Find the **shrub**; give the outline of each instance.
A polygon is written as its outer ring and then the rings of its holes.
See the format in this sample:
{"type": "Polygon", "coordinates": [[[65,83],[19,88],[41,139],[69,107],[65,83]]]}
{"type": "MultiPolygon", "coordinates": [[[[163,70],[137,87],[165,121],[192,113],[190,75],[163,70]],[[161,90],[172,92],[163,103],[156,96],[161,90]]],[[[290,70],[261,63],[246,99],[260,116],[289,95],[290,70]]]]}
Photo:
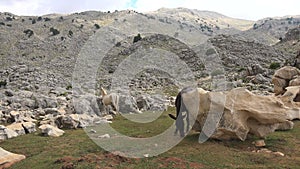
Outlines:
{"type": "Polygon", "coordinates": [[[269,67],[271,69],[276,69],[280,67],[281,66],[280,63],[276,62],[272,62],[269,67]]]}
{"type": "Polygon", "coordinates": [[[224,74],[222,70],[218,69],[217,69],[213,71],[212,70],[211,75],[212,77],[224,74]]]}
{"type": "Polygon", "coordinates": [[[46,21],[44,22],[51,21],[51,19],[46,17],[45,19],[44,17],[44,21],[46,21]]]}
{"type": "Polygon", "coordinates": [[[32,21],[32,24],[35,24],[36,22],[36,20],[34,18],[32,21]]]}
{"type": "Polygon", "coordinates": [[[214,54],[216,54],[216,53],[215,49],[211,48],[207,50],[206,53],[207,56],[214,54]]]}
{"type": "Polygon", "coordinates": [[[52,27],[50,28],[50,32],[51,32],[53,36],[57,35],[61,32],[60,31],[52,27]]]}
{"type": "Polygon", "coordinates": [[[73,31],[69,30],[69,34],[68,32],[70,38],[71,37],[73,36],[73,31]]]}
{"type": "Polygon", "coordinates": [[[142,39],[140,34],[138,34],[138,35],[134,37],[133,42],[134,43],[135,43],[141,40],[142,39]]]}
{"type": "Polygon", "coordinates": [[[122,46],[121,45],[121,42],[117,42],[115,46],[118,47],[122,46]]]}
{"type": "Polygon", "coordinates": [[[66,88],[66,90],[68,90],[72,89],[72,85],[68,85],[66,88]]]}
{"type": "Polygon", "coordinates": [[[30,38],[34,33],[32,30],[28,29],[24,30],[23,33],[24,33],[30,38]]]}
{"type": "Polygon", "coordinates": [[[38,21],[42,21],[43,18],[42,17],[38,17],[37,20],[38,21]]]}
{"type": "Polygon", "coordinates": [[[2,87],[3,86],[4,88],[7,84],[7,82],[5,81],[0,81],[0,87],[2,87]]]}
{"type": "Polygon", "coordinates": [[[96,29],[100,29],[100,26],[98,24],[94,24],[94,25],[96,29]]]}

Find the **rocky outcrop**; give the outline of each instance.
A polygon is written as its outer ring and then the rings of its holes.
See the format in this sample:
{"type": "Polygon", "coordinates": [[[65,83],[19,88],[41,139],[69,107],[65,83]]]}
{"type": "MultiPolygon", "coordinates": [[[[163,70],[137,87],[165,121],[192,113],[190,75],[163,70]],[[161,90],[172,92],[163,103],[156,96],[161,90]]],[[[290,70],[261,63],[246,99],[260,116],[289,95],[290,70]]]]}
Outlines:
{"type": "Polygon", "coordinates": [[[287,87],[290,86],[296,86],[300,85],[300,70],[295,67],[287,66],[285,66],[276,71],[272,79],[272,83],[274,84],[274,91],[275,95],[280,95],[284,93],[285,93],[287,87]]]}
{"type": "Polygon", "coordinates": [[[20,161],[25,159],[26,157],[23,155],[11,153],[12,152],[7,151],[0,147],[0,168],[2,169],[11,167],[12,165],[20,161]]]}
{"type": "Polygon", "coordinates": [[[237,88],[227,92],[200,92],[204,90],[195,90],[193,92],[183,96],[183,101],[189,111],[193,110],[192,108],[196,103],[191,104],[190,101],[189,95],[195,97],[195,92],[198,93],[198,97],[199,101],[197,105],[199,109],[195,124],[193,128],[197,131],[203,132],[206,136],[210,136],[213,138],[222,140],[235,139],[245,140],[250,133],[259,137],[263,137],[277,130],[287,130],[293,128],[293,123],[291,120],[300,118],[300,109],[298,103],[287,103],[286,100],[291,99],[293,100],[293,95],[288,95],[283,97],[267,96],[262,96],[256,95],[244,88],[237,88]]]}

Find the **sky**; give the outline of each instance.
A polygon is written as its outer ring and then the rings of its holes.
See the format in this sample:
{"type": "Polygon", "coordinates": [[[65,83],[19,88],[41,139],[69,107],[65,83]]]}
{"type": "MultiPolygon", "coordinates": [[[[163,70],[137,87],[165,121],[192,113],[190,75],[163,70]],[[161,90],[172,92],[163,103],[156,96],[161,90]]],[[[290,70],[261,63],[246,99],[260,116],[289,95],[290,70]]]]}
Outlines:
{"type": "Polygon", "coordinates": [[[118,10],[133,9],[140,12],[154,11],[162,7],[171,8],[183,7],[193,9],[214,11],[231,17],[252,20],[256,20],[268,17],[284,16],[289,15],[300,15],[300,0],[0,0],[0,12],[10,12],[17,15],[42,15],[52,13],[59,13],[66,14],[90,10],[105,11],[113,11],[118,10]]]}

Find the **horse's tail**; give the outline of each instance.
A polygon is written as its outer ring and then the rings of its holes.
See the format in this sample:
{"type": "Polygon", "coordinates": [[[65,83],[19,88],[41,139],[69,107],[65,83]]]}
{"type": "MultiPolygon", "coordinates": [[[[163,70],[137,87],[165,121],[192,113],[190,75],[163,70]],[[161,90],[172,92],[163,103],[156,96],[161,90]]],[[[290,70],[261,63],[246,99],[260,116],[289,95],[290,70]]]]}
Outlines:
{"type": "Polygon", "coordinates": [[[175,120],[176,120],[179,115],[181,107],[181,100],[182,96],[181,98],[182,91],[181,93],[180,91],[176,97],[175,101],[176,113],[176,118],[174,115],[170,114],[169,113],[169,117],[175,120]]]}

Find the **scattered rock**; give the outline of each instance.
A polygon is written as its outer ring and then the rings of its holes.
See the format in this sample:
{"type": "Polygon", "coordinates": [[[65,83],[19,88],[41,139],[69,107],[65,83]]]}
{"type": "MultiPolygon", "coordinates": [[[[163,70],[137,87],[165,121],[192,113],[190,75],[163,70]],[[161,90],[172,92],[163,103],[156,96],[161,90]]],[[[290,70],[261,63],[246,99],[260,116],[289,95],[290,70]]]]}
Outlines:
{"type": "Polygon", "coordinates": [[[4,126],[0,125],[0,140],[4,140],[16,137],[18,136],[18,133],[11,129],[7,128],[4,126]]]}
{"type": "Polygon", "coordinates": [[[286,155],[284,153],[280,152],[274,152],[273,154],[275,155],[284,157],[286,155]]]}
{"type": "Polygon", "coordinates": [[[64,131],[56,127],[46,124],[42,125],[38,128],[41,129],[42,134],[46,135],[47,136],[58,137],[63,135],[64,133],[64,131]]]}
{"type": "Polygon", "coordinates": [[[286,87],[291,86],[297,86],[297,84],[300,84],[298,77],[299,75],[300,77],[300,70],[294,67],[288,66],[284,66],[286,67],[281,68],[275,72],[275,73],[272,79],[272,83],[274,84],[274,92],[276,95],[280,95],[286,92],[286,87]]]}
{"type": "Polygon", "coordinates": [[[263,140],[256,140],[258,141],[254,141],[253,144],[257,147],[262,147],[266,146],[265,141],[263,140]]]}
{"type": "Polygon", "coordinates": [[[25,159],[26,157],[23,155],[11,153],[12,152],[7,151],[0,147],[0,168],[2,169],[11,167],[12,165],[20,161],[25,159]]]}
{"type": "Polygon", "coordinates": [[[25,130],[22,125],[22,123],[14,123],[12,124],[11,124],[5,127],[7,127],[7,128],[12,130],[16,132],[18,135],[22,135],[26,134],[25,130]]]}
{"type": "Polygon", "coordinates": [[[103,134],[105,135],[98,136],[98,138],[102,138],[102,139],[106,138],[110,138],[110,135],[108,134],[103,134]]]}

